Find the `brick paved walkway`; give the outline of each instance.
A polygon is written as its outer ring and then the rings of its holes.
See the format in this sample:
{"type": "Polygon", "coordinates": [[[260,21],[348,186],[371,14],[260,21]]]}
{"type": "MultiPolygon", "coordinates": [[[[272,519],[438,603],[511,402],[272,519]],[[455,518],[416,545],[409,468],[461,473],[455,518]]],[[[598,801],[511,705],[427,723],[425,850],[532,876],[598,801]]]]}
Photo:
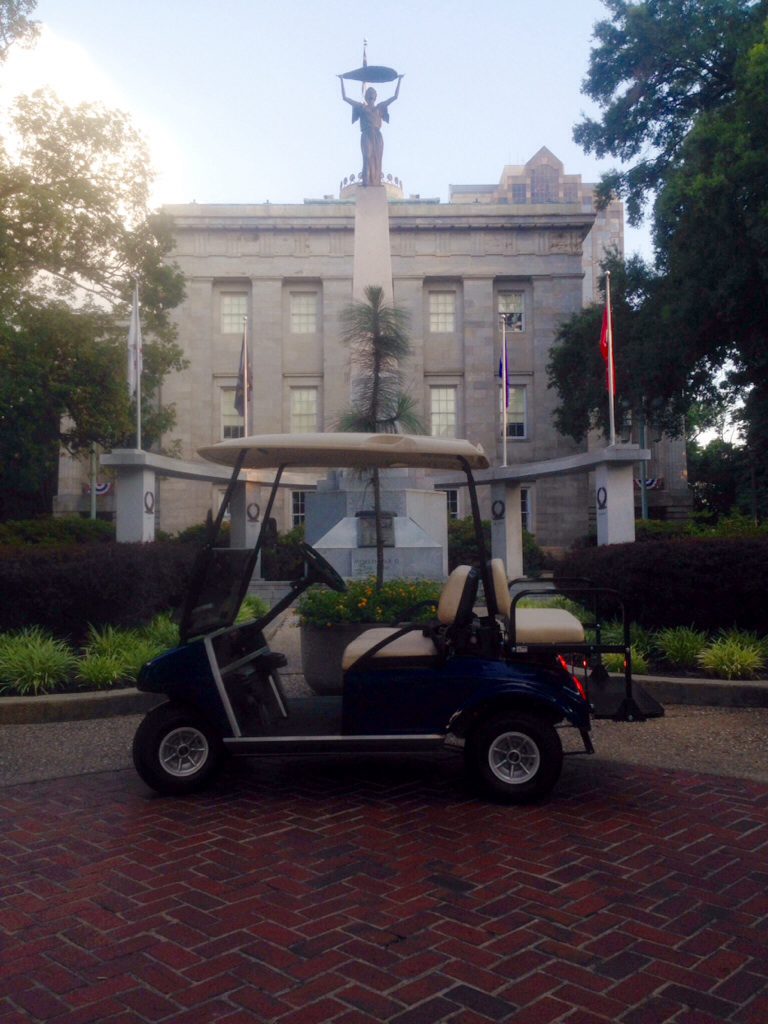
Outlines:
{"type": "Polygon", "coordinates": [[[4,887],[0,913],[0,1022],[138,1022],[279,1021],[283,1024],[363,1024],[369,1022],[482,1024],[487,1021],[650,1024],[768,1021],[768,787],[755,782],[570,760],[555,796],[547,805],[515,810],[479,802],[464,788],[458,761],[409,759],[239,763],[206,795],[175,801],[151,796],[131,772],[114,772],[0,789],[0,880],[4,887]]]}

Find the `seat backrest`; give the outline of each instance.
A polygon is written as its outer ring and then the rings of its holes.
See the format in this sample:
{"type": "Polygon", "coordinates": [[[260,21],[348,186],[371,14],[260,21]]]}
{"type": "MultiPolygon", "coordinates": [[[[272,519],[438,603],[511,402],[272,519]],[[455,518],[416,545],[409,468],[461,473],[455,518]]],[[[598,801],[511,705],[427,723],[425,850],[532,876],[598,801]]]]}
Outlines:
{"type": "Polygon", "coordinates": [[[464,625],[471,620],[478,587],[479,575],[478,570],[466,565],[456,566],[449,576],[442,590],[437,611],[438,620],[443,626],[464,625]]]}
{"type": "Polygon", "coordinates": [[[509,617],[511,610],[511,595],[509,589],[509,585],[503,560],[499,558],[495,558],[490,561],[490,566],[497,607],[499,615],[509,617]]]}

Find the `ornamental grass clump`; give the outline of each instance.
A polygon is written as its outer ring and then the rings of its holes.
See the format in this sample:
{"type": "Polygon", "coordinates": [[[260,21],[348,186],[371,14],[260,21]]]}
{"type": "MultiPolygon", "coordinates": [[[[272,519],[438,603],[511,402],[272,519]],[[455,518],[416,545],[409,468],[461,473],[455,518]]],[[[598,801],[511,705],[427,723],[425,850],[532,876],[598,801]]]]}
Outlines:
{"type": "Polygon", "coordinates": [[[301,598],[297,605],[301,625],[328,627],[341,623],[395,623],[403,621],[428,621],[434,618],[441,587],[437,581],[395,579],[384,582],[380,590],[376,590],[375,578],[349,582],[346,592],[340,593],[332,591],[325,587],[311,587],[301,598]],[[413,610],[418,604],[423,607],[413,610]]]}
{"type": "Polygon", "coordinates": [[[0,635],[0,692],[11,693],[21,696],[48,693],[68,682],[74,673],[77,663],[76,655],[65,641],[57,639],[39,627],[35,626],[14,632],[0,635]]]}
{"type": "Polygon", "coordinates": [[[151,637],[143,634],[141,630],[120,629],[106,625],[100,631],[91,625],[78,670],[78,679],[92,686],[106,687],[121,681],[135,681],[142,666],[161,652],[164,647],[151,637]]]}
{"type": "Polygon", "coordinates": [[[664,663],[675,669],[687,671],[696,669],[699,665],[699,656],[708,644],[707,634],[692,627],[674,627],[661,630],[653,635],[653,646],[655,651],[664,663]]]}
{"type": "Polygon", "coordinates": [[[735,629],[721,632],[717,639],[711,642],[698,656],[698,664],[707,672],[719,678],[732,679],[745,679],[756,678],[765,667],[766,663],[765,640],[752,633],[735,629]]]}

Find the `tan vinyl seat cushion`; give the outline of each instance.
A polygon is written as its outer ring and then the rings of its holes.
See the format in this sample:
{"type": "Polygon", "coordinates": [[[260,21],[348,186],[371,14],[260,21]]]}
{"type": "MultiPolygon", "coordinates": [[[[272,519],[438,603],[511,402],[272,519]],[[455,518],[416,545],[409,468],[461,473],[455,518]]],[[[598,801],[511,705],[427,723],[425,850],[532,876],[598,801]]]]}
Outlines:
{"type": "Polygon", "coordinates": [[[553,608],[517,608],[515,619],[515,640],[517,644],[552,643],[584,643],[584,630],[580,621],[571,613],[563,609],[553,608]]]}
{"type": "MultiPolygon", "coordinates": [[[[583,625],[573,614],[563,609],[553,608],[517,608],[515,614],[515,642],[519,644],[528,644],[583,643],[585,639],[583,625]]],[[[501,559],[496,558],[491,561],[492,579],[499,613],[508,621],[511,613],[512,603],[504,564],[501,559]]]]}
{"type": "MultiPolygon", "coordinates": [[[[431,637],[424,636],[421,629],[415,629],[386,645],[374,655],[374,658],[416,658],[435,657],[438,653],[431,637]]],[[[370,649],[380,642],[398,632],[398,627],[375,627],[367,631],[347,645],[343,654],[342,668],[345,672],[370,649]]]]}

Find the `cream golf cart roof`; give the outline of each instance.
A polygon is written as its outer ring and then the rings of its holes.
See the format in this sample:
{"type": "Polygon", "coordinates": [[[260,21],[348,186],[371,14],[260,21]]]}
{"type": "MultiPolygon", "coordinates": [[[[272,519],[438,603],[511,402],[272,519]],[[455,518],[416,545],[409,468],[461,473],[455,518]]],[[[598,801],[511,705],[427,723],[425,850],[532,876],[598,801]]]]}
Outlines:
{"type": "Polygon", "coordinates": [[[415,467],[449,470],[463,470],[467,464],[473,470],[489,468],[489,461],[481,446],[460,439],[400,434],[338,433],[323,433],[254,435],[243,438],[231,439],[198,450],[206,460],[234,467],[241,450],[247,450],[242,469],[256,469],[288,465],[296,467],[358,468],[364,467],[393,468],[415,467]]]}

